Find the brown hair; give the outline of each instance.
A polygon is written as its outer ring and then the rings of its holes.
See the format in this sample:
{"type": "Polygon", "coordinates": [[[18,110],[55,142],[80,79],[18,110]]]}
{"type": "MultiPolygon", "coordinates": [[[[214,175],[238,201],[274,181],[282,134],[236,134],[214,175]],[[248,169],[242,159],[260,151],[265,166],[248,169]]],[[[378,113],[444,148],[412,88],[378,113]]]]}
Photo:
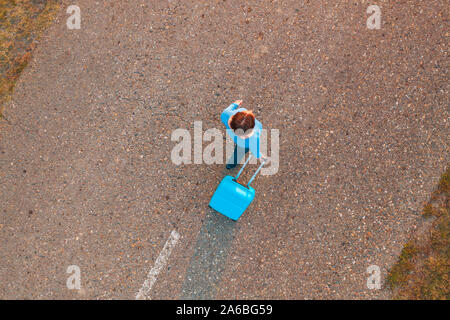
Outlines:
{"type": "Polygon", "coordinates": [[[244,134],[245,133],[249,130],[254,128],[255,126],[255,117],[252,111],[240,111],[242,112],[238,112],[232,116],[230,124],[230,127],[235,131],[239,129],[243,130],[244,134]]]}

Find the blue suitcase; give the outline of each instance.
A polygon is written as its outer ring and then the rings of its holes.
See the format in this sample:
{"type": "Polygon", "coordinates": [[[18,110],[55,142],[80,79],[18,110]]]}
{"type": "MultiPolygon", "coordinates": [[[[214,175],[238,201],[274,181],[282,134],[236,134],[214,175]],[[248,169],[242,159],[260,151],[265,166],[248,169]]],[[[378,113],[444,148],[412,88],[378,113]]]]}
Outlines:
{"type": "Polygon", "coordinates": [[[218,186],[209,203],[210,207],[224,215],[236,221],[243,213],[253,200],[255,195],[255,190],[250,185],[266,161],[264,159],[261,164],[246,186],[242,184],[237,180],[252,156],[250,155],[235,178],[229,175],[225,176],[218,186]]]}

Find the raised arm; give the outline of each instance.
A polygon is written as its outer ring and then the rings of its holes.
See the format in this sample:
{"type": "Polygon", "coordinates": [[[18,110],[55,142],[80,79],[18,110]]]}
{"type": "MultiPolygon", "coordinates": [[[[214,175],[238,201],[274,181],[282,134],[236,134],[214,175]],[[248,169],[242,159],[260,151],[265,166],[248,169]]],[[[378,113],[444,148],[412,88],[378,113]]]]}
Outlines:
{"type": "Polygon", "coordinates": [[[242,103],[242,100],[237,100],[234,102],[223,111],[221,115],[221,119],[225,126],[228,126],[228,120],[232,115],[234,110],[238,108],[242,103]]]}

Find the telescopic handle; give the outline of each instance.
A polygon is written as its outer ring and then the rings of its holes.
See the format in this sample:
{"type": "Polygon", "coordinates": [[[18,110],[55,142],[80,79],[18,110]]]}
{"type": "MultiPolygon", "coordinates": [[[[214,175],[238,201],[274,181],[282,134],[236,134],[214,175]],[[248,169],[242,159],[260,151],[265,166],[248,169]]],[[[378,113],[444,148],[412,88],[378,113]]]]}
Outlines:
{"type": "Polygon", "coordinates": [[[248,186],[250,186],[251,182],[255,179],[256,176],[259,172],[265,163],[265,161],[264,159],[261,163],[261,164],[256,171],[249,181],[247,185],[248,186]]]}
{"type": "MultiPolygon", "coordinates": [[[[259,172],[265,163],[267,161],[264,159],[261,164],[251,178],[248,183],[247,186],[249,186],[259,172]]],[[[248,158],[245,162],[244,164],[238,173],[235,178],[235,180],[237,180],[241,174],[247,164],[252,156],[252,154],[250,154],[248,158]]]]}

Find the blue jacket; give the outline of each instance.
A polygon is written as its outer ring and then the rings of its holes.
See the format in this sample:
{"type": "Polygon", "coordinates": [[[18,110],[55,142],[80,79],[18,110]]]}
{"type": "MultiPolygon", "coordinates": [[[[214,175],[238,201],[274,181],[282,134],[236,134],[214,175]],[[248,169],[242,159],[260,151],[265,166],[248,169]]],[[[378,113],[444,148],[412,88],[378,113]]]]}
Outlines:
{"type": "Polygon", "coordinates": [[[239,136],[235,135],[234,131],[229,127],[228,122],[231,116],[232,116],[238,112],[248,110],[244,108],[239,108],[238,104],[233,103],[223,111],[221,115],[221,120],[225,125],[227,130],[226,130],[228,134],[237,145],[242,148],[246,148],[250,149],[251,153],[257,158],[261,158],[260,145],[260,137],[262,128],[262,124],[257,120],[255,118],[255,126],[253,130],[253,134],[249,138],[245,139],[240,138],[239,136]]]}

